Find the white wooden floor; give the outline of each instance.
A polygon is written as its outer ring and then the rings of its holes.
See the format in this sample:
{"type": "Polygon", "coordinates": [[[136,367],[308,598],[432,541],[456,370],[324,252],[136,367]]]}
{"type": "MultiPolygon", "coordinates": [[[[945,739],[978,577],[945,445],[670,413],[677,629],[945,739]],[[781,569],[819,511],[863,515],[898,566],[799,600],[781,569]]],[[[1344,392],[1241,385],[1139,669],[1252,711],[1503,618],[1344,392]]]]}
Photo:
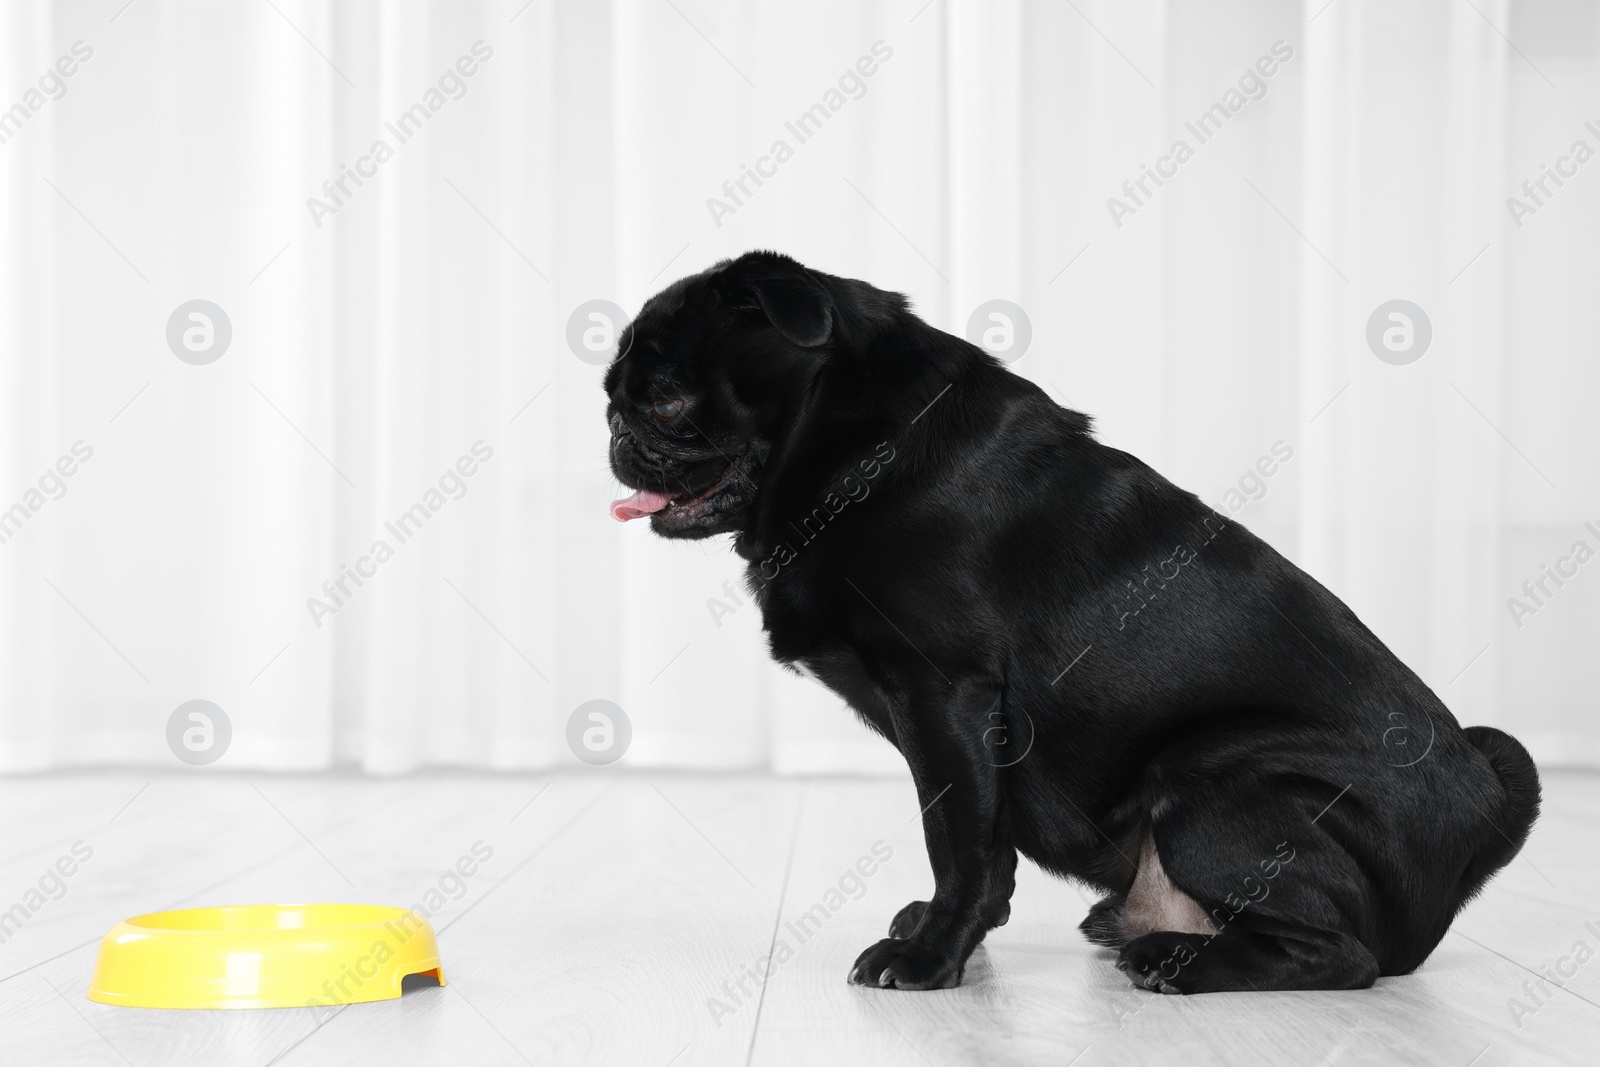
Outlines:
{"type": "Polygon", "coordinates": [[[1421,972],[1360,992],[1164,997],[1137,991],[1075,929],[1089,902],[1079,890],[1024,865],[1010,920],[973,958],[961,989],[929,993],[864,990],[844,983],[857,952],[882,936],[897,908],[931,887],[910,782],[627,774],[599,771],[550,777],[455,775],[396,780],[95,774],[0,781],[0,910],[11,907],[80,839],[94,854],[0,949],[0,1061],[6,1064],[285,1065],[394,1063],[675,1065],[718,1064],[1025,1064],[1435,1064],[1451,1067],[1600,1062],[1600,962],[1589,960],[1538,1006],[1523,985],[1585,943],[1600,954],[1600,775],[1547,774],[1545,814],[1526,852],[1468,909],[1421,972]],[[84,999],[98,937],[123,916],[175,906],[312,900],[412,904],[480,840],[494,853],[435,919],[449,987],[415,989],[397,1001],[351,1006],[320,1022],[311,1010],[181,1012],[105,1007],[84,999]],[[827,894],[880,841],[894,852],[849,898],[827,894]],[[804,943],[786,927],[814,905],[844,902],[804,943]],[[794,951],[761,989],[751,977],[777,937],[794,951]],[[1512,997],[1537,1010],[1513,1020],[1512,997]]]}

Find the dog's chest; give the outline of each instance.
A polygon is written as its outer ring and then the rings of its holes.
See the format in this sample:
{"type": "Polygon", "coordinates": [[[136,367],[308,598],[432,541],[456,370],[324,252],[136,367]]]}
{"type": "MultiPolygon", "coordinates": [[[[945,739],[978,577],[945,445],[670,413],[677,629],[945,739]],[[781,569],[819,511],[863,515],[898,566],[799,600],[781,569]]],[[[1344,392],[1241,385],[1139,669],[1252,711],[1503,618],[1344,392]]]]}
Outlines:
{"type": "Polygon", "coordinates": [[[894,743],[895,737],[890,702],[868,671],[860,657],[844,646],[832,646],[788,663],[791,668],[825,686],[846,702],[869,727],[894,743]]]}
{"type": "Polygon", "coordinates": [[[826,609],[827,600],[807,582],[810,577],[797,566],[772,575],[763,575],[758,566],[751,566],[748,584],[762,615],[772,655],[780,663],[825,686],[846,702],[868,726],[894,742],[894,735],[889,702],[865,664],[838,629],[835,617],[826,609]]]}

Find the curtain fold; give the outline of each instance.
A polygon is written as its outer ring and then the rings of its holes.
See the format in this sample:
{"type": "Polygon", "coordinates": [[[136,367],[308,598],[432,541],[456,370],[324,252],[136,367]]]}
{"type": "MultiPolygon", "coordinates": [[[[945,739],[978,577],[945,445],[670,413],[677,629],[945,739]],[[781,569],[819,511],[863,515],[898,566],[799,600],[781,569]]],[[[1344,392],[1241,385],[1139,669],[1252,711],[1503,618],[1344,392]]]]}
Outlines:
{"type": "Polygon", "coordinates": [[[1096,420],[1102,434],[1259,533],[1337,593],[1466,720],[1513,730],[1545,764],[1600,765],[1591,654],[1600,616],[1600,562],[1547,577],[1583,541],[1600,554],[1600,503],[1590,430],[1600,380],[1586,316],[1600,180],[1584,166],[1518,219],[1506,201],[1590,132],[1600,32],[1587,9],[1562,4],[1174,3],[1169,0],[902,4],[542,3],[217,5],[147,0],[121,11],[37,2],[0,5],[0,108],[23,107],[0,131],[0,708],[0,771],[27,772],[77,765],[174,765],[173,712],[197,698],[221,707],[232,733],[218,768],[300,770],[350,764],[380,774],[442,764],[516,770],[574,763],[568,719],[589,700],[620,706],[632,732],[626,765],[903,774],[899,758],[823,688],[775,667],[727,541],[666,542],[610,521],[602,369],[569,344],[569,320],[602,300],[629,311],[673,279],[757,246],[907,293],[923,316],[955,334],[991,299],[1022,307],[1032,340],[1010,366],[1096,420]],[[1432,345],[1415,363],[1385,363],[1368,344],[1368,318],[1396,298],[1425,309],[1432,345]],[[214,362],[186,361],[169,340],[169,321],[196,299],[222,308],[232,339],[214,362]],[[93,51],[71,77],[24,96],[79,41],[93,51]]]}

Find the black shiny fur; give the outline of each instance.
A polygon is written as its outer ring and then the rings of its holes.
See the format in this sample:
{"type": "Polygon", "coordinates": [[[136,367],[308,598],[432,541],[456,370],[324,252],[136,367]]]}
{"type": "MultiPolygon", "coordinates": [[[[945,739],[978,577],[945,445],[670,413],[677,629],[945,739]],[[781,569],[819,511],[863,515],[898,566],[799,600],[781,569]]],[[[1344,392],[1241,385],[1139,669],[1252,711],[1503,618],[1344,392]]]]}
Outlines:
{"type": "Polygon", "coordinates": [[[645,304],[607,375],[615,473],[626,485],[679,492],[687,502],[722,478],[707,504],[650,520],[669,537],[734,533],[777,660],[809,669],[905,755],[919,794],[935,890],[896,915],[888,938],[865,950],[850,975],[853,982],[916,989],[956,985],[973,948],[1008,916],[1017,853],[1107,894],[1083,925],[1090,939],[1119,949],[1118,964],[1137,985],[1168,992],[1364,987],[1422,964],[1463,904],[1521,848],[1539,809],[1539,779],[1524,748],[1498,729],[1460,727],[1445,705],[1333,595],[1270,547],[1131,456],[1095,441],[1088,421],[964,341],[928,326],[896,294],[806,269],[780,254],[752,253],[676,283],[645,304]],[[1128,929],[1123,909],[1148,834],[1169,878],[1212,917],[1207,933],[1128,929]],[[682,398],[684,416],[663,425],[649,408],[657,398],[682,398]]]}

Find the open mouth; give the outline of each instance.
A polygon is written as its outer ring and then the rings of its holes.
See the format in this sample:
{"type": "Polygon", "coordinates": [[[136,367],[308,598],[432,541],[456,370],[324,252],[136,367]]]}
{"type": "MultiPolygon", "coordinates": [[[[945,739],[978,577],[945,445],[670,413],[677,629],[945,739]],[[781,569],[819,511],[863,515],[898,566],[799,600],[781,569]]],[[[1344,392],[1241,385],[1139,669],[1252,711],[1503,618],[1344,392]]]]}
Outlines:
{"type": "Polygon", "coordinates": [[[707,510],[714,497],[740,472],[746,453],[742,450],[730,460],[728,467],[713,483],[701,490],[676,494],[668,494],[648,489],[640,489],[627,497],[614,501],[610,506],[611,515],[621,522],[659,514],[663,521],[688,520],[707,510]]]}

